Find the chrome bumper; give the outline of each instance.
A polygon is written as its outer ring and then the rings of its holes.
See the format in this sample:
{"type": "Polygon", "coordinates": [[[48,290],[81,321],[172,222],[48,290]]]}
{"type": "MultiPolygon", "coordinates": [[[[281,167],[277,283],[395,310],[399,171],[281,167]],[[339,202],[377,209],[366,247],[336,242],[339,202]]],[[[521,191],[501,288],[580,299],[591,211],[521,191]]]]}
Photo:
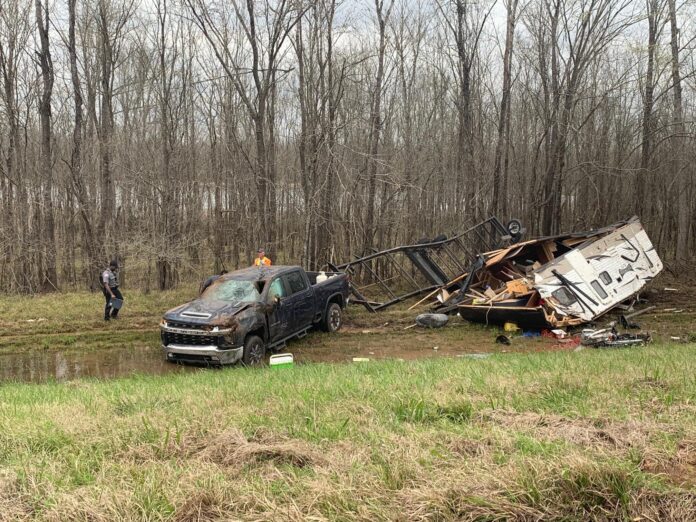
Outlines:
{"type": "Polygon", "coordinates": [[[162,346],[165,356],[169,361],[200,362],[207,362],[217,364],[234,364],[242,358],[243,352],[243,346],[227,349],[221,349],[213,345],[207,346],[197,346],[172,344],[162,346]]]}

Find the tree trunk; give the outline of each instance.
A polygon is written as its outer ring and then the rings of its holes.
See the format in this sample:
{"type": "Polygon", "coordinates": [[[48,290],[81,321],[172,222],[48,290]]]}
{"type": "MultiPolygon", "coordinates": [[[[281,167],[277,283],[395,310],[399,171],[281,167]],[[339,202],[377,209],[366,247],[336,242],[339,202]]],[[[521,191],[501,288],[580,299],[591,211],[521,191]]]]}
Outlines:
{"type": "Polygon", "coordinates": [[[80,78],[78,70],[75,28],[76,22],[76,0],[69,0],[68,6],[69,12],[69,35],[68,48],[74,104],[74,125],[73,129],[71,158],[69,166],[73,189],[79,208],[79,213],[83,227],[85,251],[88,262],[85,279],[90,288],[94,290],[97,283],[97,275],[100,267],[98,251],[93,228],[92,214],[83,175],[82,133],[83,129],[83,101],[80,78]]]}
{"type": "MultiPolygon", "coordinates": [[[[647,187],[650,175],[650,163],[652,152],[653,129],[654,125],[653,118],[654,90],[655,86],[654,73],[654,66],[657,41],[658,11],[658,0],[649,0],[646,4],[648,12],[648,57],[643,100],[640,168],[636,188],[635,212],[646,211],[646,199],[647,187]]],[[[642,216],[646,219],[651,216],[642,216]]]]}
{"type": "Polygon", "coordinates": [[[367,251],[372,245],[375,231],[375,204],[378,164],[378,157],[382,120],[381,110],[386,44],[386,24],[388,20],[393,6],[393,1],[384,12],[384,0],[375,0],[376,11],[379,31],[378,61],[375,82],[372,87],[372,100],[369,120],[370,124],[369,131],[368,153],[366,169],[368,185],[367,190],[367,203],[366,216],[363,234],[363,250],[367,251]]]}
{"type": "Polygon", "coordinates": [[[43,262],[40,268],[39,284],[42,291],[52,291],[57,289],[58,283],[56,265],[55,228],[52,193],[53,189],[52,156],[51,145],[51,101],[54,79],[53,64],[49,44],[49,19],[48,8],[43,6],[41,0],[35,0],[36,18],[41,48],[37,53],[42,75],[43,87],[39,105],[39,110],[41,125],[41,155],[40,168],[43,185],[42,196],[43,210],[42,208],[44,231],[40,240],[43,262]]]}
{"type": "Polygon", "coordinates": [[[503,84],[501,98],[497,140],[495,153],[493,177],[493,193],[492,208],[494,213],[502,218],[508,217],[506,169],[503,164],[503,156],[509,146],[510,95],[511,91],[512,58],[514,42],[514,32],[516,21],[518,0],[508,0],[507,9],[507,17],[505,47],[503,59],[503,84]]]}
{"type": "Polygon", "coordinates": [[[670,41],[671,47],[671,69],[673,89],[673,118],[674,124],[672,140],[672,149],[671,156],[673,165],[672,172],[677,178],[677,186],[679,190],[677,216],[677,229],[676,258],[680,261],[685,261],[692,256],[689,251],[689,245],[692,220],[692,200],[690,196],[690,191],[693,187],[693,167],[685,166],[683,156],[684,152],[683,147],[685,134],[679,52],[679,33],[675,0],[668,0],[671,35],[670,41]]]}

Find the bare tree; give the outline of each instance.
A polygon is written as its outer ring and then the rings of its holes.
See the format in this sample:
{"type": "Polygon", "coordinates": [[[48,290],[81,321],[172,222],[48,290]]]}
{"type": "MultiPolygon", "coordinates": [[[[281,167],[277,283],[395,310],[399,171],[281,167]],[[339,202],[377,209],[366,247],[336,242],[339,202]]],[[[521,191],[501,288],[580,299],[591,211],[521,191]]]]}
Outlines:
{"type": "Polygon", "coordinates": [[[519,0],[507,0],[507,15],[505,45],[503,59],[503,80],[499,114],[497,140],[494,161],[492,207],[494,213],[503,216],[508,216],[507,197],[507,181],[510,139],[510,100],[512,80],[512,59],[514,44],[514,33],[518,15],[519,0]]]}
{"type": "Polygon", "coordinates": [[[93,222],[93,211],[87,191],[83,170],[83,150],[82,146],[83,138],[83,99],[80,75],[78,68],[78,59],[76,41],[76,0],[68,0],[68,51],[73,92],[74,112],[71,155],[68,166],[71,180],[71,190],[76,198],[84,236],[84,245],[88,263],[85,278],[91,288],[96,284],[95,275],[99,267],[98,249],[96,243],[93,222]]]}
{"type": "Polygon", "coordinates": [[[681,146],[685,141],[686,134],[683,114],[682,85],[679,52],[679,30],[677,20],[677,10],[675,0],[667,0],[668,5],[671,34],[670,40],[671,56],[671,72],[673,95],[673,119],[674,125],[671,154],[673,167],[672,171],[677,178],[677,184],[679,192],[677,218],[677,224],[678,228],[676,246],[676,258],[682,262],[689,258],[689,245],[692,227],[692,218],[693,192],[692,179],[693,167],[689,167],[683,160],[683,151],[681,146]]]}
{"type": "Polygon", "coordinates": [[[0,5],[0,292],[23,292],[96,286],[95,274],[108,253],[125,260],[129,285],[163,289],[248,263],[259,245],[273,248],[274,261],[320,269],[327,260],[342,261],[366,248],[394,245],[456,232],[492,209],[502,217],[520,217],[531,234],[602,225],[638,213],[666,262],[693,258],[695,187],[693,163],[695,68],[693,31],[696,8],[692,2],[602,0],[506,0],[507,19],[489,16],[493,1],[369,2],[370,20],[356,10],[357,0],[184,0],[67,0],[66,21],[59,17],[61,2],[6,0],[0,5]]]}
{"type": "Polygon", "coordinates": [[[5,258],[13,287],[26,292],[35,290],[31,277],[31,261],[27,253],[32,251],[27,247],[30,228],[27,182],[25,167],[20,149],[20,110],[18,98],[18,86],[22,52],[26,45],[30,34],[29,11],[30,7],[20,0],[13,0],[7,2],[0,11],[0,72],[2,76],[2,98],[6,115],[5,119],[7,142],[4,153],[3,192],[5,212],[3,218],[8,228],[5,242],[8,246],[5,258]]]}
{"type": "Polygon", "coordinates": [[[98,230],[100,240],[104,242],[102,252],[107,253],[110,249],[116,251],[113,230],[115,226],[116,196],[112,168],[112,158],[114,123],[114,91],[115,69],[119,60],[123,34],[134,7],[134,0],[124,3],[113,0],[98,0],[95,14],[98,31],[98,49],[100,72],[99,84],[100,92],[98,138],[99,136],[101,194],[102,200],[98,230]]]}
{"type": "MultiPolygon", "coordinates": [[[[173,96],[173,82],[177,68],[178,53],[177,42],[181,29],[180,21],[172,28],[170,22],[169,4],[167,0],[157,0],[156,6],[157,16],[157,32],[156,46],[159,69],[158,76],[160,81],[158,91],[161,151],[161,178],[163,182],[161,189],[161,216],[157,232],[159,237],[167,238],[167,242],[177,243],[179,226],[178,217],[178,210],[175,204],[175,190],[174,173],[172,169],[172,156],[175,143],[175,127],[177,123],[173,117],[176,113],[173,96]]],[[[163,243],[163,248],[159,253],[156,261],[158,288],[162,290],[173,288],[178,278],[176,267],[171,261],[172,257],[163,243]]]]}
{"type": "Polygon", "coordinates": [[[492,5],[487,9],[482,5],[466,0],[451,0],[454,13],[450,13],[448,8],[438,2],[444,20],[454,42],[456,57],[454,64],[457,91],[455,95],[455,102],[457,118],[456,163],[456,181],[454,189],[454,203],[456,212],[465,212],[475,219],[479,218],[482,208],[481,201],[478,195],[480,184],[480,178],[474,158],[474,99],[473,86],[475,85],[473,75],[484,27],[492,9],[492,5]]]}
{"type": "Polygon", "coordinates": [[[375,199],[377,188],[377,180],[379,160],[378,156],[380,140],[380,135],[382,128],[382,103],[386,48],[387,44],[387,25],[395,2],[390,0],[385,9],[385,0],[375,0],[375,11],[377,19],[378,33],[377,68],[374,83],[371,87],[372,97],[370,106],[368,144],[368,151],[365,168],[367,179],[367,203],[363,242],[363,249],[366,250],[371,246],[375,230],[375,199]]]}
{"type": "Polygon", "coordinates": [[[400,153],[403,172],[402,186],[404,194],[401,215],[406,224],[404,242],[412,241],[411,235],[418,218],[416,206],[415,185],[419,160],[419,148],[418,132],[423,130],[419,129],[418,120],[421,116],[417,102],[420,73],[420,68],[424,66],[423,55],[427,33],[430,28],[426,14],[412,8],[407,4],[402,4],[394,25],[394,45],[397,62],[397,94],[400,98],[401,123],[403,139],[403,147],[400,153]]]}
{"type": "Polygon", "coordinates": [[[660,20],[664,3],[660,0],[646,0],[646,5],[648,28],[647,66],[645,76],[645,85],[643,91],[643,105],[641,151],[640,171],[636,186],[636,209],[643,208],[650,174],[650,168],[655,128],[654,101],[655,81],[655,58],[660,29],[662,25],[660,20]]]}
{"type": "Polygon", "coordinates": [[[56,266],[55,233],[55,225],[53,211],[53,181],[52,154],[51,99],[53,90],[54,78],[53,63],[50,50],[49,39],[49,13],[48,6],[44,6],[41,0],[35,0],[36,20],[40,42],[40,49],[36,52],[42,75],[43,88],[39,104],[39,111],[41,122],[41,176],[43,180],[42,201],[43,236],[41,240],[42,248],[42,259],[39,265],[40,274],[39,278],[42,291],[57,290],[58,280],[56,266]]]}
{"type": "Polygon", "coordinates": [[[618,2],[614,0],[584,0],[566,5],[566,0],[545,0],[550,19],[549,41],[551,64],[550,78],[552,123],[548,132],[548,160],[544,179],[541,230],[547,234],[558,232],[561,221],[563,182],[570,128],[579,90],[589,65],[600,57],[609,44],[633,21],[623,14],[632,3],[625,0],[618,2]]]}
{"type": "Polygon", "coordinates": [[[295,5],[287,0],[265,0],[258,4],[253,0],[246,0],[245,5],[235,0],[230,2],[233,13],[229,13],[223,6],[213,9],[203,0],[186,0],[194,21],[198,25],[231,83],[244,104],[253,123],[256,149],[255,171],[262,240],[267,241],[275,248],[274,242],[276,225],[276,166],[274,153],[275,145],[273,129],[275,118],[273,102],[276,76],[281,61],[285,43],[289,34],[301,16],[295,5]],[[234,20],[244,37],[244,42],[250,49],[250,65],[243,61],[239,55],[230,52],[225,34],[230,18],[234,20]],[[245,82],[246,74],[251,76],[251,92],[245,82]]]}

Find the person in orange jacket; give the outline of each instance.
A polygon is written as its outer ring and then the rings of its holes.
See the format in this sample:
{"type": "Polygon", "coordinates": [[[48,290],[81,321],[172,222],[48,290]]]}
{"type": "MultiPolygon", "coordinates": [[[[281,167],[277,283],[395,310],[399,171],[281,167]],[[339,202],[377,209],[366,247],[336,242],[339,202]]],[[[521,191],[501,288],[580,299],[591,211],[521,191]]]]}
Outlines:
{"type": "Polygon", "coordinates": [[[254,266],[271,266],[272,262],[269,258],[265,256],[265,251],[262,247],[258,251],[258,256],[255,260],[254,262],[254,266]]]}

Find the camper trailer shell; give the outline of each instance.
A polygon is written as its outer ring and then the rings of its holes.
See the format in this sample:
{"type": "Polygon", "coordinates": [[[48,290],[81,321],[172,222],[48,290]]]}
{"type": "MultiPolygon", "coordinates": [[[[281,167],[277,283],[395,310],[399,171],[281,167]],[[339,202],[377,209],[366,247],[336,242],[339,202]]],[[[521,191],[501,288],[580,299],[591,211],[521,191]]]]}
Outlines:
{"type": "Polygon", "coordinates": [[[478,266],[473,264],[467,288],[443,288],[438,297],[440,304],[437,308],[457,311],[463,318],[471,321],[492,324],[515,323],[522,328],[552,328],[574,326],[593,321],[608,311],[639,293],[664,267],[638,217],[629,220],[596,230],[537,239],[516,244],[506,248],[481,254],[478,266]]]}

